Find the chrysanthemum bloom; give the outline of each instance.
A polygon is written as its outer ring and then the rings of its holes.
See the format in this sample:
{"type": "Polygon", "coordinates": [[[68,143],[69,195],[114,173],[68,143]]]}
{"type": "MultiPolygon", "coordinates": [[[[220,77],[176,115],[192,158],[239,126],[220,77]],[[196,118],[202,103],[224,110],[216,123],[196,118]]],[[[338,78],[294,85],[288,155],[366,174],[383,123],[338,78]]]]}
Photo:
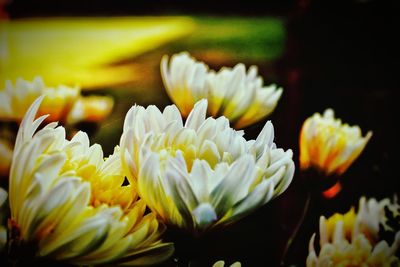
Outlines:
{"type": "Polygon", "coordinates": [[[9,81],[7,81],[5,89],[0,90],[0,119],[3,120],[21,121],[26,112],[35,99],[44,94],[45,96],[38,112],[40,115],[49,114],[48,121],[52,121],[65,120],[67,115],[74,103],[78,98],[80,94],[80,89],[76,87],[69,87],[62,85],[55,88],[46,87],[43,81],[40,77],[36,77],[33,82],[29,82],[22,79],[17,79],[15,86],[9,81]]]}
{"type": "Polygon", "coordinates": [[[72,109],[69,113],[67,119],[67,123],[76,123],[81,121],[92,122],[96,122],[104,120],[111,112],[114,104],[113,98],[109,96],[102,96],[93,95],[87,96],[79,97],[75,103],[72,109]]]}
{"type": "Polygon", "coordinates": [[[326,220],[323,216],[320,219],[320,249],[318,254],[314,246],[315,233],[311,238],[309,248],[309,254],[307,258],[307,267],[344,266],[386,267],[400,266],[400,261],[396,254],[399,250],[400,242],[400,231],[394,235],[394,242],[389,246],[386,241],[380,240],[378,228],[384,214],[383,208],[387,201],[387,199],[378,202],[374,199],[367,200],[362,197],[360,204],[358,213],[354,213],[354,208],[344,215],[337,214],[326,220]]]}
{"type": "Polygon", "coordinates": [[[3,223],[4,223],[3,212],[2,208],[5,203],[6,200],[8,195],[6,191],[2,188],[0,188],[0,252],[3,250],[6,244],[7,240],[7,230],[3,223]]]}
{"type": "Polygon", "coordinates": [[[161,73],[167,93],[179,109],[184,117],[187,117],[197,101],[204,98],[208,100],[208,114],[216,117],[223,116],[227,117],[236,128],[243,128],[252,124],[264,118],[273,112],[282,94],[282,89],[273,84],[268,86],[263,86],[263,79],[257,74],[258,70],[256,66],[251,66],[246,72],[246,67],[242,64],[238,64],[232,68],[223,67],[219,72],[212,71],[202,62],[198,62],[186,52],[183,52],[172,56],[170,61],[166,55],[162,58],[161,65],[161,73]]]}
{"type": "Polygon", "coordinates": [[[277,148],[273,141],[274,136],[272,123],[268,121],[256,140],[245,141],[242,131],[237,131],[229,127],[229,121],[224,117],[206,119],[207,100],[202,100],[197,103],[184,124],[176,106],[172,105],[165,108],[163,112],[154,106],[150,106],[146,109],[140,106],[133,106],[126,115],[121,142],[122,161],[130,181],[137,184],[140,195],[163,222],[198,233],[204,231],[213,226],[229,224],[246,215],[286,190],[292,179],[294,172],[294,164],[292,160],[292,151],[277,148]]]}
{"type": "MultiPolygon", "coordinates": [[[[221,260],[216,262],[215,262],[212,267],[223,267],[225,266],[225,262],[221,260]]],[[[241,267],[241,263],[239,262],[235,262],[228,267],[241,267]]]]}
{"type": "Polygon", "coordinates": [[[122,172],[118,149],[107,159],[103,158],[102,148],[97,144],[89,146],[88,136],[82,132],[77,133],[70,141],[65,139],[65,128],[57,127],[57,123],[51,123],[35,133],[38,127],[47,117],[43,116],[34,120],[35,115],[39,107],[41,99],[37,99],[33,104],[22,121],[17,137],[10,174],[9,197],[10,201],[12,233],[17,233],[12,243],[33,244],[37,250],[35,256],[48,258],[83,265],[89,265],[113,262],[113,266],[123,263],[138,265],[162,261],[172,254],[173,248],[172,243],[161,243],[160,236],[164,229],[155,218],[153,213],[145,214],[145,203],[141,200],[137,200],[137,194],[132,186],[122,186],[124,179],[122,172]]]}
{"type": "Polygon", "coordinates": [[[340,175],[344,173],[363,150],[372,135],[371,130],[363,138],[359,126],[350,126],[346,124],[342,124],[341,119],[334,119],[334,111],[331,109],[326,109],[322,116],[317,112],[303,123],[300,136],[300,167],[302,170],[310,168],[314,168],[327,176],[335,174],[340,175]]]}

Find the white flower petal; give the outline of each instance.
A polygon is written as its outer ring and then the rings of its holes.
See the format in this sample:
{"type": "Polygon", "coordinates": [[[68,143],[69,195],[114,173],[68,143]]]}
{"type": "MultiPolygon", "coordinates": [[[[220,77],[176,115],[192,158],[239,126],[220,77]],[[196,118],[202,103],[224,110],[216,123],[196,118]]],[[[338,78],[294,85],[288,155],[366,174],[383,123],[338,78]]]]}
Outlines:
{"type": "Polygon", "coordinates": [[[202,100],[198,101],[195,105],[193,109],[190,113],[185,123],[185,127],[188,128],[196,130],[200,127],[205,120],[206,117],[207,107],[208,104],[206,98],[202,100]]]}
{"type": "Polygon", "coordinates": [[[231,168],[222,180],[217,187],[215,187],[211,193],[211,200],[213,204],[218,215],[225,214],[229,208],[245,197],[248,193],[249,188],[255,176],[254,169],[254,161],[252,157],[244,155],[232,164],[231,168]]]}

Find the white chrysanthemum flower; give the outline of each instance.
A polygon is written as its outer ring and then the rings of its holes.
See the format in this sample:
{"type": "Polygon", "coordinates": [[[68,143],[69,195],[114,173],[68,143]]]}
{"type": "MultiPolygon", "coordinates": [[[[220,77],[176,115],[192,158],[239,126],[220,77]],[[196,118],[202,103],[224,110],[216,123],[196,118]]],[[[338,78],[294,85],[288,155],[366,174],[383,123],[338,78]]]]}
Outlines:
{"type": "Polygon", "coordinates": [[[8,196],[7,192],[2,188],[0,188],[0,252],[3,250],[7,242],[7,230],[5,226],[4,224],[3,226],[4,220],[5,217],[4,217],[2,208],[6,201],[8,196]]]}
{"type": "Polygon", "coordinates": [[[123,264],[139,265],[161,261],[172,255],[173,247],[172,243],[161,243],[160,236],[163,230],[152,213],[145,215],[145,203],[141,200],[137,200],[137,194],[132,186],[122,186],[124,179],[122,172],[118,149],[108,158],[104,160],[102,149],[98,144],[90,146],[88,136],[82,132],[77,133],[70,141],[65,139],[65,128],[57,127],[57,123],[50,123],[40,130],[35,132],[46,117],[46,115],[34,120],[41,101],[39,98],[33,104],[22,121],[17,137],[10,174],[9,193],[12,225],[16,228],[13,232],[20,232],[18,238],[23,243],[35,243],[37,257],[43,257],[70,262],[74,264],[86,265],[101,264],[111,262],[115,265],[123,264]]]}
{"type": "Polygon", "coordinates": [[[255,210],[286,190],[292,180],[294,169],[291,150],[285,151],[279,148],[273,142],[274,136],[272,122],[267,122],[256,140],[245,141],[242,131],[237,131],[229,127],[229,121],[224,117],[206,119],[207,101],[203,99],[197,103],[184,124],[176,106],[172,105],[165,108],[163,112],[154,106],[150,106],[146,109],[140,106],[133,106],[126,115],[121,142],[122,161],[131,182],[137,184],[140,195],[163,222],[197,232],[203,231],[213,226],[231,223],[255,210]]]}
{"type": "Polygon", "coordinates": [[[161,65],[161,73],[167,93],[179,109],[184,117],[187,117],[197,101],[204,98],[208,100],[208,113],[215,117],[223,116],[227,117],[236,128],[243,128],[252,124],[264,118],[273,112],[282,94],[282,89],[273,84],[268,86],[263,86],[263,79],[257,74],[258,70],[256,66],[251,66],[246,72],[246,67],[242,64],[238,64],[232,68],[223,67],[219,72],[212,71],[202,62],[198,62],[186,52],[173,55],[170,60],[166,55],[162,58],[161,65]]]}
{"type": "Polygon", "coordinates": [[[307,267],[344,266],[387,267],[400,266],[400,261],[397,255],[400,245],[400,231],[395,234],[394,242],[390,247],[385,240],[380,240],[379,233],[379,224],[384,214],[383,208],[387,203],[387,199],[378,202],[374,198],[367,201],[364,197],[360,199],[359,211],[356,214],[353,209],[344,215],[336,214],[328,219],[322,216],[320,219],[320,249],[318,254],[314,247],[315,233],[311,238],[309,246],[309,254],[307,258],[307,267]]]}
{"type": "Polygon", "coordinates": [[[46,87],[43,81],[40,77],[36,77],[33,82],[29,82],[22,79],[17,79],[15,86],[9,81],[7,81],[5,89],[0,90],[0,119],[5,120],[10,120],[21,121],[28,109],[35,99],[42,95],[46,95],[38,111],[39,115],[49,114],[48,120],[51,121],[65,120],[68,113],[80,94],[80,89],[76,87],[68,87],[63,85],[53,88],[46,87]]]}
{"type": "Polygon", "coordinates": [[[334,119],[334,111],[331,109],[326,109],[322,116],[317,112],[303,123],[300,136],[300,165],[301,169],[306,169],[313,167],[327,175],[336,174],[343,174],[353,162],[361,153],[372,135],[371,130],[363,138],[359,126],[350,126],[347,124],[342,124],[341,119],[334,119]]]}

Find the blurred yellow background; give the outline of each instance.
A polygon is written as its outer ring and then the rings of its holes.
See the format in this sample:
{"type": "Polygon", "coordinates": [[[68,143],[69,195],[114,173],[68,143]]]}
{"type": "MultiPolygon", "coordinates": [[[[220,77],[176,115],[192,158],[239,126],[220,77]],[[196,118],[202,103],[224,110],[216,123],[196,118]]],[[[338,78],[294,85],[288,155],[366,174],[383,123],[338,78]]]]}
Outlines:
{"type": "Polygon", "coordinates": [[[194,27],[194,23],[190,18],[182,17],[164,17],[122,18],[61,18],[29,19],[0,22],[0,83],[3,84],[8,79],[14,80],[19,77],[30,80],[39,74],[49,86],[55,86],[59,84],[76,85],[85,88],[91,88],[129,82],[136,79],[135,64],[131,63],[114,65],[112,64],[129,57],[133,57],[144,52],[151,50],[161,45],[190,33],[194,27]]]}

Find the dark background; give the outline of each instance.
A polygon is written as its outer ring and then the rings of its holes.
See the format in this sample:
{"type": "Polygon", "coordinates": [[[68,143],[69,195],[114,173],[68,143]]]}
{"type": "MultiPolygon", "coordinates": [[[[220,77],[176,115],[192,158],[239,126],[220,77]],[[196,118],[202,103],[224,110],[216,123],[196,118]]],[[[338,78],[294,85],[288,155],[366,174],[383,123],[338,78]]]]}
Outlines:
{"type": "MultiPolygon", "coordinates": [[[[373,136],[365,150],[342,178],[343,189],[335,199],[327,200],[317,196],[313,198],[309,212],[288,255],[287,265],[304,266],[308,248],[308,241],[312,233],[318,230],[318,219],[320,215],[330,216],[335,212],[346,212],[363,195],[381,199],[399,192],[400,178],[398,173],[399,153],[397,124],[399,99],[399,43],[396,39],[399,34],[399,6],[393,1],[250,1],[121,1],[36,0],[14,0],[7,8],[11,18],[39,16],[187,15],[244,16],[278,16],[284,18],[287,32],[284,56],[272,64],[279,83],[285,90],[277,108],[270,118],[274,124],[277,144],[282,148],[293,148],[296,167],[298,158],[298,136],[303,121],[315,112],[322,112],[329,107],[334,108],[337,116],[351,125],[358,124],[365,134],[368,130],[373,130],[373,136]]],[[[172,232],[165,237],[176,240],[178,266],[187,266],[187,261],[191,261],[191,266],[211,266],[211,262],[222,259],[230,263],[237,260],[242,262],[243,266],[277,266],[284,246],[303,210],[305,199],[304,183],[301,178],[297,167],[294,181],[285,193],[248,217],[223,231],[213,233],[195,241],[172,232]]],[[[247,137],[254,138],[262,128],[263,122],[245,129],[247,137]]],[[[166,264],[175,265],[173,260],[166,264]]]]}

